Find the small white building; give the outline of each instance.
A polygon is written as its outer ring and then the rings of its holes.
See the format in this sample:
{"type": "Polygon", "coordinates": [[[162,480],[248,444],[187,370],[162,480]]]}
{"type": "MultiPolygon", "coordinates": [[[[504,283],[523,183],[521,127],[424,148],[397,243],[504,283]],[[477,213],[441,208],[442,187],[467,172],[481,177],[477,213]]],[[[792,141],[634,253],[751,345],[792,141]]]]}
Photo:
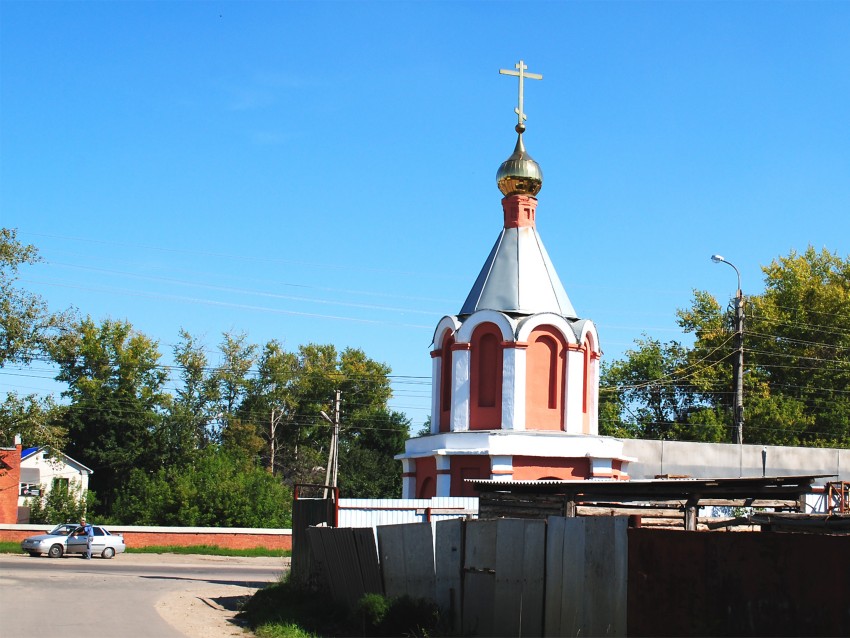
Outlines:
{"type": "Polygon", "coordinates": [[[28,498],[45,496],[55,489],[78,492],[82,497],[88,490],[89,476],[94,471],[65,454],[54,450],[48,446],[26,448],[21,451],[20,482],[18,501],[18,522],[23,523],[29,521],[29,508],[25,505],[28,498]]]}

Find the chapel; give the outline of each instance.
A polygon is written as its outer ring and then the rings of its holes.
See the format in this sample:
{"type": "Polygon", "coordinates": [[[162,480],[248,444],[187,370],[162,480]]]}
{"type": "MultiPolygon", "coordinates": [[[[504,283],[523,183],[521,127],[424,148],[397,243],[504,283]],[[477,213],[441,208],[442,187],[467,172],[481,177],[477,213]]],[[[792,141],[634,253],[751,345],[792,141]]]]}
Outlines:
{"type": "Polygon", "coordinates": [[[519,480],[565,480],[570,479],[627,480],[629,458],[622,455],[622,441],[598,435],[598,402],[600,342],[594,322],[577,314],[537,231],[537,196],[543,185],[543,171],[526,150],[523,138],[526,116],[523,110],[524,79],[542,79],[542,75],[529,73],[522,60],[513,69],[499,72],[519,79],[515,149],[499,167],[495,179],[502,196],[502,228],[458,314],[444,316],[435,328],[432,345],[432,402],[430,434],[409,439],[399,457],[403,463],[403,499],[477,495],[466,479],[519,480]]]}

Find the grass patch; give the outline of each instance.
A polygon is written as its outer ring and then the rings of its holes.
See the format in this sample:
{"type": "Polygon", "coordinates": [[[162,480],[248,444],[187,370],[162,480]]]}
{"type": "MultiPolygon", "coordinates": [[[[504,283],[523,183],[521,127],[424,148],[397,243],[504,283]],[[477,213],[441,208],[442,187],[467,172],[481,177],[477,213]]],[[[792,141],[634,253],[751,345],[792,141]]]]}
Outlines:
{"type": "Polygon", "coordinates": [[[347,614],[322,595],[298,589],[286,579],[256,592],[239,613],[238,617],[247,621],[254,633],[260,638],[317,638],[321,636],[344,636],[348,634],[346,624],[347,614]]]}
{"type": "Polygon", "coordinates": [[[24,553],[21,548],[21,543],[12,541],[2,541],[0,544],[0,553],[24,553]]]}
{"type": "Polygon", "coordinates": [[[198,545],[194,546],[168,546],[128,547],[126,551],[129,553],[158,553],[211,555],[228,556],[253,557],[286,557],[291,556],[291,550],[281,550],[261,548],[233,549],[207,545],[198,545]]]}
{"type": "Polygon", "coordinates": [[[388,598],[379,594],[366,594],[353,611],[348,612],[333,603],[326,592],[313,592],[298,588],[288,581],[288,576],[284,580],[259,591],[244,605],[238,616],[247,623],[258,638],[309,638],[359,636],[413,637],[418,636],[448,636],[436,603],[432,601],[404,596],[397,598],[388,598]]]}
{"type": "Polygon", "coordinates": [[[269,624],[259,627],[255,632],[256,638],[322,638],[316,634],[307,631],[303,629],[295,623],[288,623],[284,624],[269,624]]]}

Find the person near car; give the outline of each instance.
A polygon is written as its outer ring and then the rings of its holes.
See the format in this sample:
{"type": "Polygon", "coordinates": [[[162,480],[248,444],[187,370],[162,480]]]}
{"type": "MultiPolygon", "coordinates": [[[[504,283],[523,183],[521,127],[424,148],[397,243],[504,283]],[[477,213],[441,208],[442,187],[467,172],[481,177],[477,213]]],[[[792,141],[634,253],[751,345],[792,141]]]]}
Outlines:
{"type": "Polygon", "coordinates": [[[87,544],[85,558],[87,559],[91,559],[92,555],[93,529],[91,525],[87,523],[85,517],[82,517],[80,521],[80,525],[83,529],[76,533],[80,536],[85,535],[87,544]]]}

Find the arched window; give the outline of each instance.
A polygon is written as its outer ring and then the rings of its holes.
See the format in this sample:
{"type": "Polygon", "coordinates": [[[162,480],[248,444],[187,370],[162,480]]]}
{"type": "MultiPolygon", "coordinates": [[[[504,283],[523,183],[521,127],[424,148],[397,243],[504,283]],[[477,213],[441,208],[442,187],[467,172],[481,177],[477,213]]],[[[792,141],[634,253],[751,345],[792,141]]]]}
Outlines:
{"type": "Polygon", "coordinates": [[[452,390],[452,346],[455,342],[453,335],[447,330],[444,334],[441,349],[441,368],[440,397],[440,411],[439,432],[447,432],[450,430],[450,414],[452,390]]]}
{"type": "Polygon", "coordinates": [[[426,477],[421,482],[419,486],[417,497],[421,499],[432,498],[436,495],[436,485],[434,479],[431,477],[426,477]]]}
{"type": "Polygon", "coordinates": [[[471,343],[470,398],[470,429],[499,429],[501,425],[501,409],[503,368],[502,335],[498,327],[491,323],[484,323],[477,327],[473,333],[471,343]]]}
{"type": "Polygon", "coordinates": [[[533,330],[529,337],[526,359],[526,430],[564,430],[564,406],[566,367],[566,342],[560,332],[550,326],[542,326],[533,330]]]}

